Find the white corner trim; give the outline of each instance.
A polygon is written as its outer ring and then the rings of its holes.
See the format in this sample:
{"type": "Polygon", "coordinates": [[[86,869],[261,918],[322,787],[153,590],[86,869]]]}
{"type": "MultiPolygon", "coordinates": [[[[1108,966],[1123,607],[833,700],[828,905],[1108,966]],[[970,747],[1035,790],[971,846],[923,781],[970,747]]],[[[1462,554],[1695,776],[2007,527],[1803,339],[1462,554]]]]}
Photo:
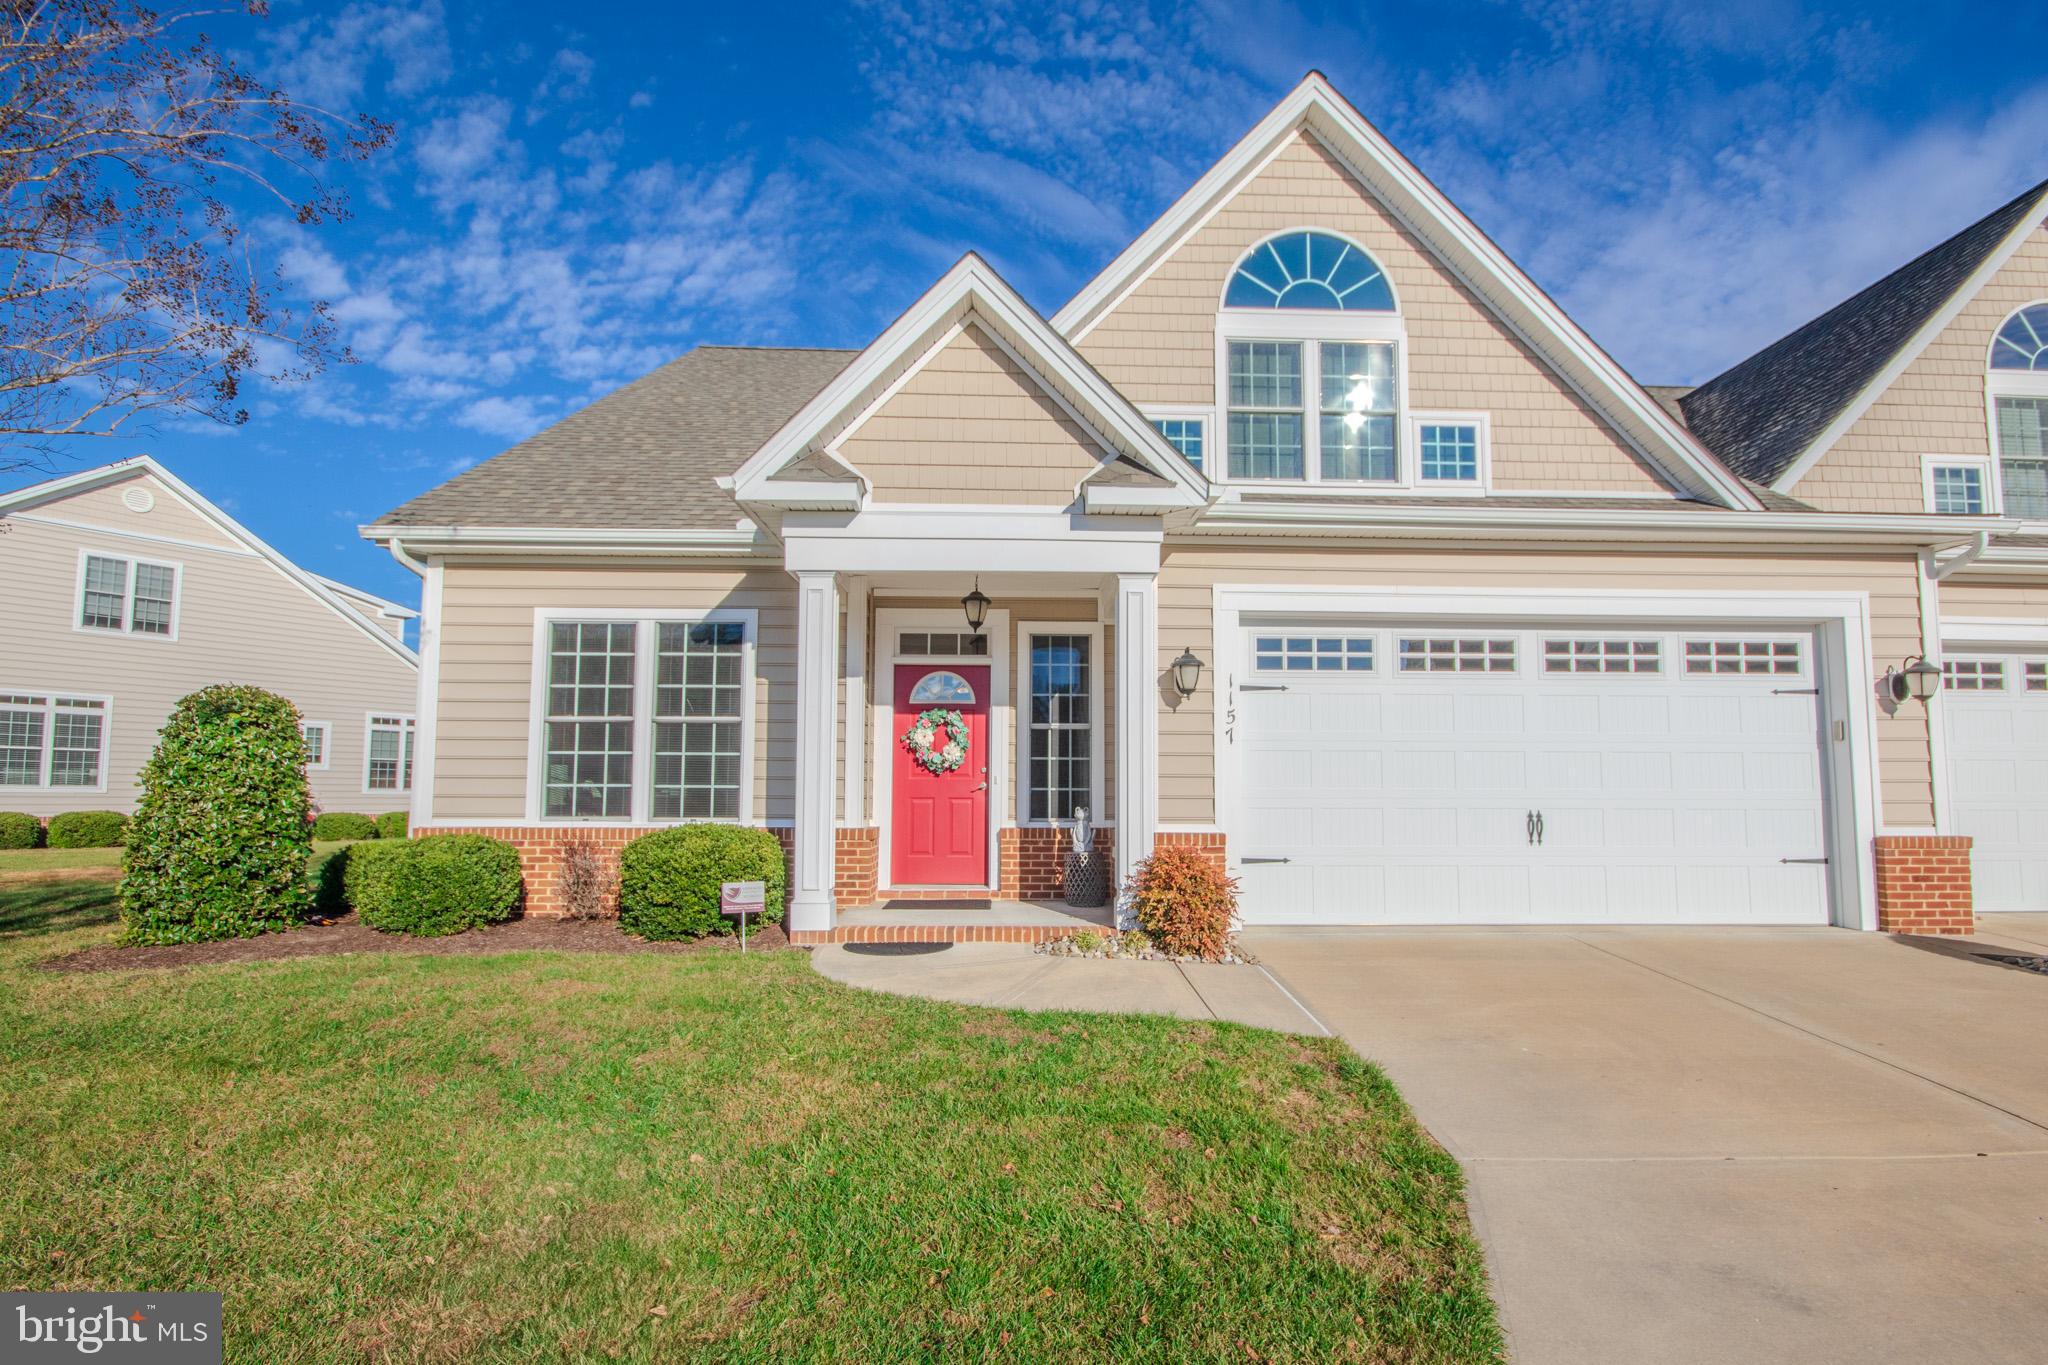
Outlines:
{"type": "Polygon", "coordinates": [[[416,687],[415,713],[416,721],[413,796],[409,818],[413,826],[431,825],[434,820],[439,689],[445,573],[445,562],[437,557],[428,559],[422,583],[422,607],[418,650],[421,661],[416,687]]]}
{"type": "Polygon", "coordinates": [[[2042,204],[2038,201],[1983,262],[1922,325],[1770,486],[1774,491],[1788,494],[1857,422],[1996,275],[2043,222],[2042,204]]]}
{"type": "Polygon", "coordinates": [[[1217,822],[1227,829],[1243,827],[1231,761],[1235,679],[1249,672],[1244,655],[1242,617],[1330,614],[1372,618],[1659,623],[1752,622],[1817,630],[1816,674],[1827,719],[1842,722],[1844,741],[1835,743],[1830,723],[1822,753],[1834,785],[1849,798],[1831,803],[1830,844],[1833,922],[1847,927],[1876,928],[1876,894],[1868,850],[1884,823],[1877,763],[1876,683],[1868,592],[1693,591],[1689,590],[1328,586],[1218,583],[1210,593],[1216,685],[1215,734],[1217,822]]]}

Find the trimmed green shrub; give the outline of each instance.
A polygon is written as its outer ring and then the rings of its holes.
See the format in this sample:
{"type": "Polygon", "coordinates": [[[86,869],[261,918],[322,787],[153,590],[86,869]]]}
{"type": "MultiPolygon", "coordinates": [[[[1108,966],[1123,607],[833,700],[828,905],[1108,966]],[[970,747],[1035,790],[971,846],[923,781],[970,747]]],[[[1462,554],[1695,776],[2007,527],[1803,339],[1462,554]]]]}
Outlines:
{"type": "Polygon", "coordinates": [[[719,914],[721,884],[730,881],[763,881],[766,885],[765,909],[760,922],[778,923],[783,915],[786,880],[785,858],[779,841],[768,830],[721,825],[685,825],[642,836],[626,845],[620,856],[619,899],[621,926],[626,932],[650,939],[678,939],[737,932],[737,921],[719,914]]]}
{"type": "Polygon", "coordinates": [[[344,908],[354,908],[368,923],[391,913],[394,879],[400,862],[407,856],[408,844],[377,841],[353,844],[337,852],[327,865],[332,877],[323,878],[323,909],[332,915],[344,908]],[[329,898],[329,881],[339,885],[339,903],[329,898]]]}
{"type": "Polygon", "coordinates": [[[377,838],[379,833],[377,821],[366,814],[347,812],[324,812],[313,821],[312,838],[321,841],[362,840],[377,838]]]}
{"type": "Polygon", "coordinates": [[[155,750],[139,776],[144,793],[128,830],[120,895],[125,940],[132,943],[178,943],[248,936],[295,927],[309,908],[312,891],[307,873],[311,848],[304,746],[297,709],[283,697],[249,686],[215,685],[182,698],[161,730],[155,750]]]}
{"type": "Polygon", "coordinates": [[[405,839],[409,834],[409,812],[401,810],[383,813],[375,818],[377,837],[384,839],[405,839]]]}
{"type": "Polygon", "coordinates": [[[1139,862],[1126,888],[1139,926],[1161,950],[1171,955],[1217,960],[1224,956],[1236,910],[1237,884],[1215,860],[1187,848],[1166,845],[1139,862]]]}
{"type": "Polygon", "coordinates": [[[118,811],[65,811],[50,818],[47,831],[47,845],[53,849],[119,847],[124,841],[130,817],[118,811]]]}
{"type": "Polygon", "coordinates": [[[351,851],[375,850],[356,909],[364,922],[380,930],[423,936],[446,936],[507,918],[518,908],[523,887],[518,852],[512,845],[483,835],[446,834],[399,842],[354,846],[351,851]]]}
{"type": "Polygon", "coordinates": [[[0,812],[0,849],[31,849],[43,845],[44,835],[42,824],[36,816],[18,812],[0,812]]]}

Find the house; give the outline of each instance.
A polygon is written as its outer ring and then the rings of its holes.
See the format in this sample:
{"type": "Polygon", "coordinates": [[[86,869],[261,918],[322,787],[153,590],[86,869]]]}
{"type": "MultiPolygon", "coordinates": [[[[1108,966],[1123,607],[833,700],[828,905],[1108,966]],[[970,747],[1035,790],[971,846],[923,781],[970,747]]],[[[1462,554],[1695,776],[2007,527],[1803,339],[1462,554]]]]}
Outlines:
{"type": "Polygon", "coordinates": [[[253,684],[287,696],[300,708],[309,749],[308,776],[316,805],[322,809],[379,812],[409,805],[418,665],[403,636],[413,610],[312,574],[294,565],[154,460],[142,457],[76,473],[0,495],[0,614],[9,644],[0,658],[0,808],[46,816],[77,809],[133,809],[140,795],[136,779],[178,698],[223,681],[253,684]]]}
{"type": "Polygon", "coordinates": [[[831,940],[849,909],[945,897],[1052,896],[1070,819],[1091,811],[1121,877],[1156,846],[1188,845],[1239,875],[1247,922],[1806,924],[1954,932],[1972,923],[1968,851],[1941,779],[1945,694],[1919,700],[1904,669],[1940,648],[1928,584],[2022,530],[2013,516],[1938,514],[1921,505],[1828,508],[1777,488],[1688,429],[1683,405],[1648,393],[1319,75],[1312,74],[1049,320],[974,254],[962,259],[860,352],[701,347],[364,528],[424,577],[417,827],[488,831],[522,846],[534,912],[555,912],[554,871],[568,840],[611,846],[677,820],[730,820],[772,828],[792,851],[791,930],[799,941],[831,940]],[[938,743],[911,751],[922,718],[938,743]]]}
{"type": "Polygon", "coordinates": [[[1919,583],[1926,654],[1940,659],[1945,684],[1941,703],[1930,711],[1932,827],[1970,841],[1975,908],[1981,911],[2048,909],[2048,525],[2048,184],[2036,186],[1846,301],[1693,391],[1672,395],[1692,432],[1742,477],[1823,511],[1881,515],[1933,513],[1975,529],[1971,542],[1955,553],[1924,552],[1919,583]]]}

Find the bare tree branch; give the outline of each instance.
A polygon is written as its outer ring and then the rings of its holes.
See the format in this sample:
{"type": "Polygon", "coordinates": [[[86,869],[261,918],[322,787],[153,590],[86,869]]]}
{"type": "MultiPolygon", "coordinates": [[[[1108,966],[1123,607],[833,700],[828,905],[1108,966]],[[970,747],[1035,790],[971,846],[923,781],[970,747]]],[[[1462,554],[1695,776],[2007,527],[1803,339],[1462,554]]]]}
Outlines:
{"type": "MultiPolygon", "coordinates": [[[[179,411],[234,425],[248,419],[239,399],[247,378],[293,381],[354,358],[339,344],[325,303],[297,312],[278,301],[290,282],[253,261],[232,194],[275,202],[302,226],[344,219],[346,200],[321,174],[331,161],[367,158],[389,144],[388,124],[302,104],[239,69],[197,25],[233,11],[194,8],[167,15],[124,0],[0,0],[0,472],[45,463],[58,438],[114,435],[140,414],[179,411]]],[[[262,17],[265,0],[247,0],[242,12],[262,17]]]]}

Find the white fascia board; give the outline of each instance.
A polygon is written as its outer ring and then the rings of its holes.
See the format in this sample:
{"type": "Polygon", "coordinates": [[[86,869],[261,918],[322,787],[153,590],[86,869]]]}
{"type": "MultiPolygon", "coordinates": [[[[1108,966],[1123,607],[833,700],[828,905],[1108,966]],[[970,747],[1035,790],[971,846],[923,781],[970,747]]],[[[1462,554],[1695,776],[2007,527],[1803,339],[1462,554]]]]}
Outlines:
{"type": "Polygon", "coordinates": [[[1775,491],[1787,494],[1852,427],[1995,276],[2043,222],[2043,206],[2038,202],[1989,256],[1832,421],[1770,486],[1775,491]]]}
{"type": "Polygon", "coordinates": [[[1177,489],[1118,487],[1104,487],[1084,484],[1082,491],[1083,508],[1089,513],[1157,515],[1186,508],[1187,503],[1177,489]]]}
{"type": "Polygon", "coordinates": [[[900,363],[929,345],[929,338],[973,312],[980,314],[1022,352],[1029,363],[1078,398],[1088,409],[1086,420],[1116,445],[1139,456],[1182,491],[1182,506],[1196,506],[1208,500],[1207,484],[1147,419],[1073,351],[1072,347],[976,254],[968,253],[738,469],[733,477],[734,493],[741,501],[777,505],[782,495],[768,477],[823,437],[900,363]]]}
{"type": "Polygon", "coordinates": [[[411,666],[418,668],[418,656],[323,580],[292,562],[146,454],[40,483],[0,497],[0,512],[62,498],[142,473],[154,478],[196,515],[270,565],[313,598],[411,666]]]}
{"type": "Polygon", "coordinates": [[[1130,284],[1222,198],[1234,192],[1281,141],[1301,130],[1314,136],[1378,193],[1393,216],[1434,248],[1438,260],[1491,304],[1495,315],[1555,368],[1596,410],[1626,420],[1615,429],[1670,478],[1710,500],[1736,509],[1761,510],[1761,501],[1699,443],[1459,209],[1316,72],[1312,72],[1162,216],[1052,318],[1054,327],[1067,337],[1081,334],[1130,284]]]}
{"type": "Polygon", "coordinates": [[[1157,573],[1164,534],[1156,518],[1078,516],[1062,511],[1030,512],[963,511],[943,504],[928,508],[867,510],[850,517],[835,514],[793,513],[783,522],[784,565],[790,572],[815,571],[872,574],[904,572],[1078,574],[1157,573]]]}
{"type": "Polygon", "coordinates": [[[772,542],[755,527],[695,529],[661,528],[579,528],[397,525],[375,524],[358,528],[362,537],[375,543],[404,547],[408,554],[542,549],[561,550],[658,550],[676,553],[733,554],[770,548],[772,542]]]}
{"type": "Polygon", "coordinates": [[[1972,543],[1981,532],[2004,533],[2017,523],[1972,518],[1969,527],[1957,527],[1956,518],[1933,515],[1750,513],[1722,510],[1644,512],[1636,509],[1476,507],[1455,502],[1439,507],[1248,506],[1240,502],[1213,507],[1190,529],[1190,533],[1242,533],[1268,529],[1326,533],[1334,536],[1405,532],[1552,536],[1568,539],[1597,531],[1646,540],[1734,538],[1795,543],[1823,540],[1945,548],[1972,543]]]}

